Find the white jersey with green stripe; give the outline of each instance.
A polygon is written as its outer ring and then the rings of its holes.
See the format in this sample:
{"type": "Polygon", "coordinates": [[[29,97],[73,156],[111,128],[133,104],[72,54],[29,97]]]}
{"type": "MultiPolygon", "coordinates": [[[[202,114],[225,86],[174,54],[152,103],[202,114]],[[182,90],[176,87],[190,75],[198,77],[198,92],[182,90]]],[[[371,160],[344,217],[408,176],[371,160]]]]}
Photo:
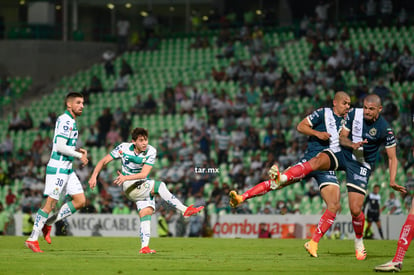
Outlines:
{"type": "Polygon", "coordinates": [[[74,158],[75,157],[63,155],[56,150],[57,145],[57,139],[58,137],[66,139],[66,145],[75,149],[78,138],[78,130],[77,125],[75,120],[68,110],[64,112],[64,113],[57,118],[53,140],[53,145],[50,159],[48,163],[46,172],[49,174],[54,174],[57,172],[68,174],[72,171],[72,166],[74,158]]]}
{"type": "Polygon", "coordinates": [[[114,148],[110,153],[113,159],[121,159],[122,163],[122,175],[128,175],[140,173],[144,165],[148,165],[153,166],[155,163],[157,151],[152,145],[148,145],[146,150],[137,154],[134,150],[134,143],[122,143],[114,148]]]}

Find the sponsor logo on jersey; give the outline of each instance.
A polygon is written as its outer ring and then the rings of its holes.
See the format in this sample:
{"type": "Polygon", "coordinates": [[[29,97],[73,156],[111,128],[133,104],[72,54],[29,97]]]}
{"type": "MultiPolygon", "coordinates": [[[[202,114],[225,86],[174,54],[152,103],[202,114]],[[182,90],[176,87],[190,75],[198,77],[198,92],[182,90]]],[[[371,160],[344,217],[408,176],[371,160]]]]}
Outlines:
{"type": "Polygon", "coordinates": [[[370,135],[374,137],[377,133],[377,129],[375,128],[373,128],[369,130],[369,135],[370,135]]]}

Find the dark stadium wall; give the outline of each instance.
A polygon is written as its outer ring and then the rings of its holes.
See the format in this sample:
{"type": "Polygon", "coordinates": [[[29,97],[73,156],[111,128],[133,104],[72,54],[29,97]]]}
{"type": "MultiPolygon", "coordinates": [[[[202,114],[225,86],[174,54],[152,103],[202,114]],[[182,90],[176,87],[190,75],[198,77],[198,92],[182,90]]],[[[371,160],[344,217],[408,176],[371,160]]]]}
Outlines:
{"type": "Polygon", "coordinates": [[[63,76],[72,74],[81,69],[86,69],[93,64],[102,60],[102,53],[107,50],[116,50],[116,45],[111,43],[81,42],[76,42],[70,41],[66,42],[47,40],[3,40],[0,44],[0,73],[21,76],[31,76],[33,80],[33,84],[47,84],[47,82],[57,80],[63,76]]]}

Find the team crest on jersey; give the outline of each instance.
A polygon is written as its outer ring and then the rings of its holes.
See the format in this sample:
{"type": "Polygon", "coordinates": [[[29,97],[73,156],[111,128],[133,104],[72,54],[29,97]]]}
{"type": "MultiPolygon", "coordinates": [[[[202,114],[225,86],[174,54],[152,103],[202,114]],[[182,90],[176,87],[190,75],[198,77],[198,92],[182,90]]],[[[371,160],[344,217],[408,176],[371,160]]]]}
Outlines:
{"type": "Polygon", "coordinates": [[[374,136],[377,134],[377,129],[375,128],[373,128],[369,130],[369,135],[374,136]]]}
{"type": "Polygon", "coordinates": [[[55,196],[59,195],[59,189],[57,187],[53,190],[52,194],[55,196]]]}

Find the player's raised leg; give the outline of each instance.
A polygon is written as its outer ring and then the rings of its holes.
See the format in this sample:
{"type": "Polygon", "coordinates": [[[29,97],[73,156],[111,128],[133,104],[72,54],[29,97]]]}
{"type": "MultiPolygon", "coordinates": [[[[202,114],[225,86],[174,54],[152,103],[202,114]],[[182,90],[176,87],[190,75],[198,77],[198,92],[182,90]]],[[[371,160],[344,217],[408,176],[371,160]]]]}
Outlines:
{"type": "Polygon", "coordinates": [[[194,205],[186,206],[170,192],[164,182],[159,181],[155,181],[154,188],[154,192],[155,194],[159,194],[163,200],[164,200],[169,204],[173,206],[177,209],[182,212],[184,217],[189,217],[199,212],[204,209],[204,206],[194,207],[194,205]]]}
{"type": "Polygon", "coordinates": [[[234,208],[238,206],[246,200],[252,198],[252,197],[261,196],[267,193],[271,190],[273,190],[277,189],[279,185],[277,184],[275,180],[267,180],[256,185],[241,195],[237,194],[238,193],[234,190],[230,191],[229,195],[230,199],[230,206],[234,208]]]}

